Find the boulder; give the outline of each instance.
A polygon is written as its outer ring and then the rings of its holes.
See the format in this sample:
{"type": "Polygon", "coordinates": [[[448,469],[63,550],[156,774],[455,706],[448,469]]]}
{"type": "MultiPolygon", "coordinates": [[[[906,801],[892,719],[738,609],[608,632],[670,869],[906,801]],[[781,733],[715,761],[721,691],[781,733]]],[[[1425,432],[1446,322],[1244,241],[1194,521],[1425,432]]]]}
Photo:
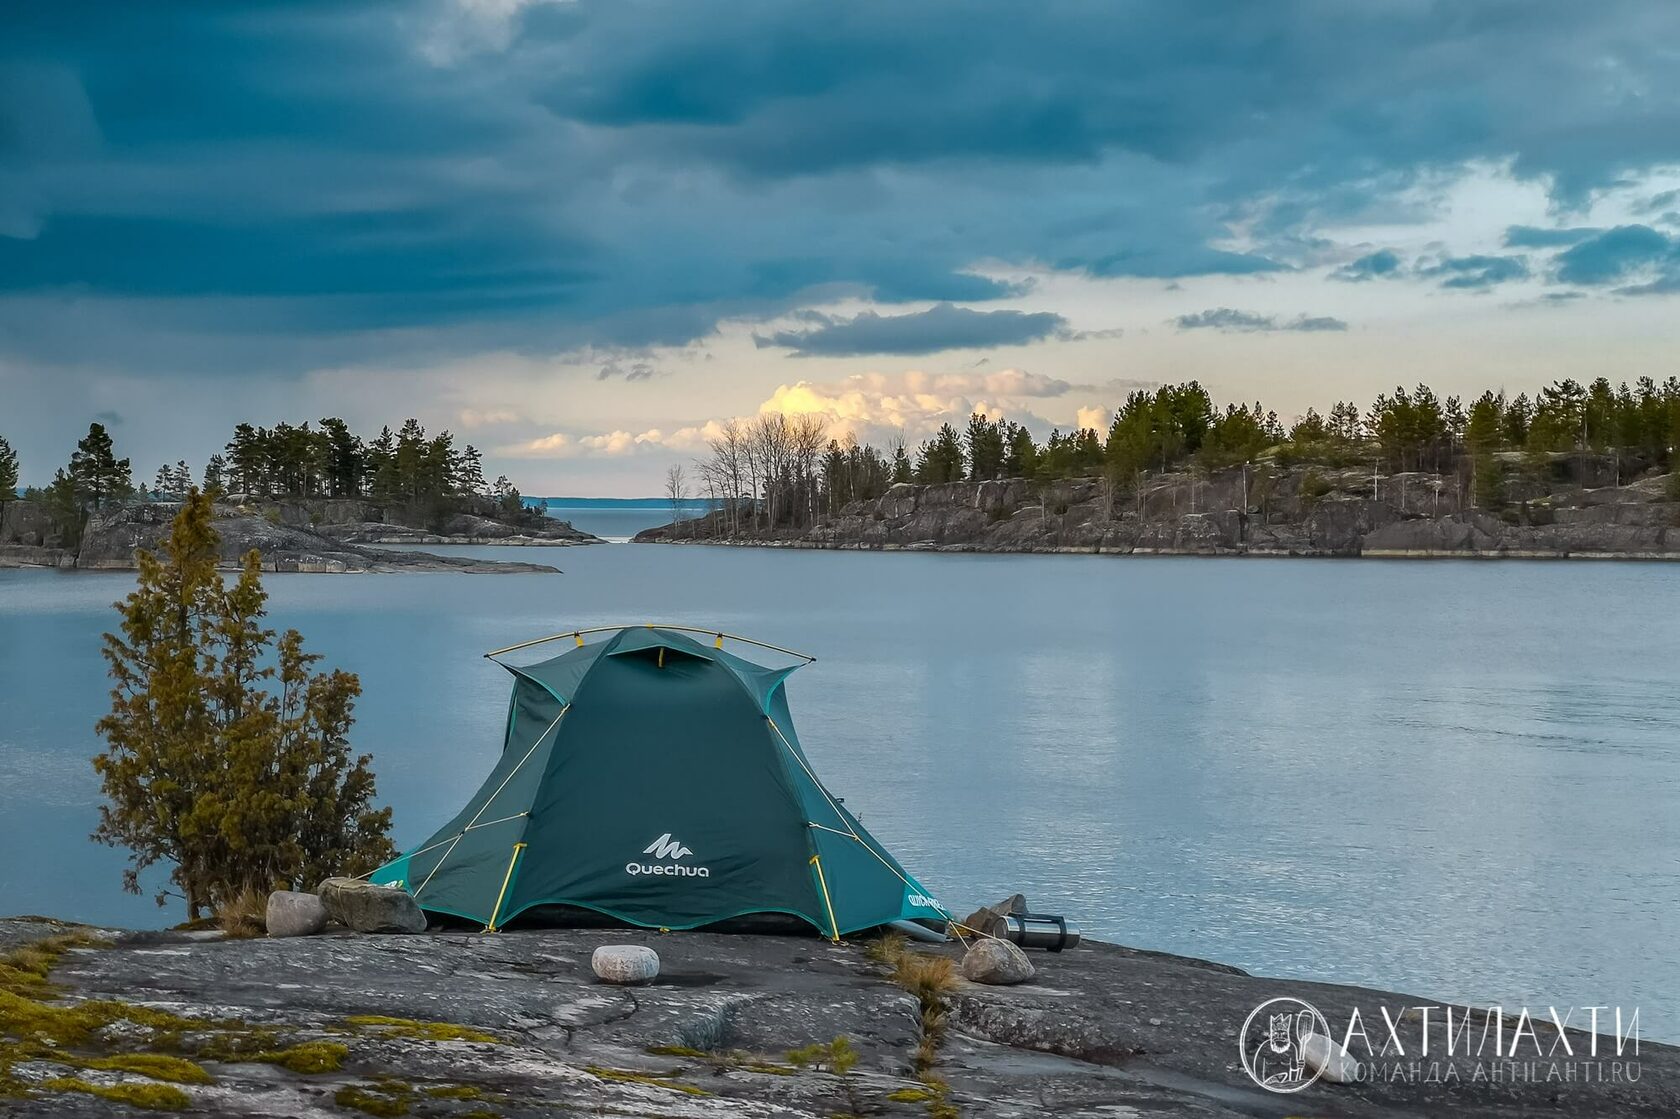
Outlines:
{"type": "Polygon", "coordinates": [[[307,936],[322,932],[328,920],[326,908],[320,897],[312,893],[282,890],[271,893],[267,902],[265,923],[269,937],[307,936]]]}
{"type": "Polygon", "coordinates": [[[965,954],[961,967],[963,976],[973,982],[994,985],[1011,985],[1024,982],[1034,977],[1035,969],[1022,950],[1009,941],[994,938],[978,940],[965,954]]]}
{"type": "Polygon", "coordinates": [[[412,897],[402,889],[376,885],[357,879],[335,877],[324,880],[316,891],[324,906],[326,915],[357,932],[422,933],[427,927],[426,917],[412,897]]]}
{"type": "Polygon", "coordinates": [[[994,921],[999,917],[1010,914],[1023,914],[1029,911],[1025,896],[1018,893],[990,906],[983,906],[972,913],[962,922],[967,928],[981,934],[990,934],[994,921]]]}
{"type": "Polygon", "coordinates": [[[594,950],[591,959],[592,968],[597,977],[606,982],[618,984],[639,984],[649,982],[659,974],[660,961],[657,953],[651,948],[634,945],[604,945],[594,950]]]}
{"type": "Polygon", "coordinates": [[[1323,1035],[1315,1033],[1306,1037],[1302,1044],[1302,1055],[1304,1063],[1322,1079],[1334,1083],[1349,1083],[1358,1079],[1360,1063],[1340,1045],[1323,1035]]]}

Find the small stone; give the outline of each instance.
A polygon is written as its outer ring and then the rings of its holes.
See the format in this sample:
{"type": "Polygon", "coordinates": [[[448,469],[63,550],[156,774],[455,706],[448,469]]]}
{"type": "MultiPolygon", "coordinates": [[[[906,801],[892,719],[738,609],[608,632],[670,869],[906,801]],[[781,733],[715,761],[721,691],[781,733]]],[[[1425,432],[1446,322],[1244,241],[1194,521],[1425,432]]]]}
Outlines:
{"type": "Polygon", "coordinates": [[[267,902],[265,924],[269,937],[305,936],[317,934],[325,928],[328,918],[325,906],[318,894],[284,890],[271,893],[267,902]]]}
{"type": "Polygon", "coordinates": [[[1340,1045],[1323,1035],[1315,1033],[1306,1037],[1302,1044],[1302,1055],[1304,1063],[1324,1080],[1334,1083],[1347,1083],[1357,1080],[1359,1073],[1359,1062],[1340,1045]]]}
{"type": "Polygon", "coordinates": [[[1020,948],[1008,941],[997,939],[981,939],[969,948],[962,961],[961,970],[964,977],[973,982],[996,985],[1010,985],[1025,982],[1035,976],[1035,968],[1020,948]]]}
{"type": "Polygon", "coordinates": [[[426,931],[427,919],[412,897],[403,889],[375,885],[362,880],[336,877],[322,881],[316,892],[324,904],[326,915],[355,931],[364,933],[379,932],[418,933],[426,931]]]}
{"type": "Polygon", "coordinates": [[[963,923],[968,929],[981,933],[989,933],[996,919],[1002,916],[1013,914],[1024,914],[1029,911],[1025,896],[1018,893],[990,906],[983,906],[969,915],[963,923]]]}
{"type": "Polygon", "coordinates": [[[593,972],[605,982],[620,984],[639,984],[649,982],[659,974],[660,961],[657,953],[651,948],[634,945],[605,945],[594,950],[591,960],[593,972]]]}

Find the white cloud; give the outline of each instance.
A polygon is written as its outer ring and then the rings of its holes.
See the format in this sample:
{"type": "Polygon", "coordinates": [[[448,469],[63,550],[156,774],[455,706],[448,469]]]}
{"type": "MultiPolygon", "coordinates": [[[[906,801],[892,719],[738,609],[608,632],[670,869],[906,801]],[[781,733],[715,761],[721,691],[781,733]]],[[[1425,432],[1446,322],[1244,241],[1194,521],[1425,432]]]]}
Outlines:
{"type": "Polygon", "coordinates": [[[566,0],[447,0],[422,30],[418,45],[419,54],[435,66],[452,66],[467,56],[483,51],[506,51],[510,45],[516,21],[523,10],[538,3],[566,2],[566,0]]]}
{"type": "Polygon", "coordinates": [[[510,409],[477,409],[467,408],[458,412],[458,420],[462,427],[471,429],[515,423],[522,419],[518,413],[510,409]]]}
{"type": "Polygon", "coordinates": [[[1090,428],[1105,437],[1114,417],[1112,409],[1104,407],[1082,407],[1077,410],[1076,421],[1076,426],[1081,429],[1090,428]]]}

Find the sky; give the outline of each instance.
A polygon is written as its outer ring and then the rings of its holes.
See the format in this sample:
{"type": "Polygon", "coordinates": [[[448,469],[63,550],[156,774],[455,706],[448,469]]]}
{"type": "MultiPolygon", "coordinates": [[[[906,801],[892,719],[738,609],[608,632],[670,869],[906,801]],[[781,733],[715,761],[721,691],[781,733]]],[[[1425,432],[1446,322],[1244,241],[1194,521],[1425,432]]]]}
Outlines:
{"type": "Polygon", "coordinates": [[[1048,430],[1097,425],[1134,389],[1198,377],[1219,401],[1261,399],[1286,417],[1426,381],[1444,395],[1503,385],[1514,393],[1563,377],[1662,378],[1680,369],[1680,5],[1668,0],[1270,0],[1266,3],[708,0],[404,0],[400,3],[86,2],[8,5],[0,38],[0,431],[20,453],[24,483],[47,481],[93,419],[106,424],[140,479],[180,457],[199,467],[240,421],[297,423],[337,414],[364,431],[412,417],[473,444],[528,494],[654,495],[669,463],[693,461],[721,421],[772,411],[821,413],[835,434],[912,443],[977,409],[1048,430]]]}

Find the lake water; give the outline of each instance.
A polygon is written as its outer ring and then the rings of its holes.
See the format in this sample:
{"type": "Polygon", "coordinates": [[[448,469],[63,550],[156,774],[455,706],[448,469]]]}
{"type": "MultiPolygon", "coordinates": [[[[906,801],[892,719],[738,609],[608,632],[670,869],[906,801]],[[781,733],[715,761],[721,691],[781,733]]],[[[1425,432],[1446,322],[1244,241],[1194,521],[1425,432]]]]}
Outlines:
{"type": "MultiPolygon", "coordinates": [[[[673,509],[669,500],[657,498],[596,498],[551,497],[525,499],[528,505],[545,502],[550,516],[571,522],[575,528],[613,542],[625,542],[642,530],[671,522],[673,509]]],[[[700,515],[709,508],[709,504],[703,500],[689,499],[682,502],[680,508],[684,518],[700,515]]]]}
{"type": "MultiPolygon", "coordinates": [[[[565,576],[270,576],[273,622],[302,629],[310,647],[363,679],[356,746],[375,755],[382,796],[395,806],[398,842],[415,843],[448,817],[497,756],[509,678],[479,653],[538,635],[592,625],[659,620],[722,628],[817,655],[789,684],[794,719],[819,774],[917,875],[959,910],[1018,890],[1104,939],[1229,962],[1258,972],[1380,985],[1436,997],[1524,1004],[1641,1006],[1644,1036],[1680,1038],[1680,954],[1673,950],[1680,881],[1680,571],[1667,565],[926,555],[612,545],[549,550],[565,576]]],[[[124,574],[0,571],[0,910],[152,926],[181,916],[119,891],[121,855],[86,840],[97,819],[93,724],[108,702],[98,638],[132,579],[124,574]]]]}

